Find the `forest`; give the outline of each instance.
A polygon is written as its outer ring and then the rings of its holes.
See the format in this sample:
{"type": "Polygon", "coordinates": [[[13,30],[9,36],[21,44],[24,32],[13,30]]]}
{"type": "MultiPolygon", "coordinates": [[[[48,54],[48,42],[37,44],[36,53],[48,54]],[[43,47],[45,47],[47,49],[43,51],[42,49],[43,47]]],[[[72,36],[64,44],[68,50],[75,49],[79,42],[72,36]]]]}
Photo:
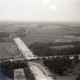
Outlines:
{"type": "Polygon", "coordinates": [[[29,47],[35,55],[40,56],[53,56],[53,58],[49,59],[43,58],[43,62],[50,70],[54,75],[54,72],[59,75],[62,76],[66,75],[66,73],[71,72],[72,72],[72,71],[76,66],[79,62],[80,63],[79,57],[80,53],[80,41],[73,41],[75,42],[71,42],[57,43],[50,43],[52,42],[46,43],[39,43],[37,42],[29,45],[29,47]],[[62,45],[72,45],[75,47],[70,47],[59,49],[51,48],[49,47],[57,46],[61,46],[62,45]],[[70,59],[69,56],[70,55],[74,55],[74,59],[70,59]],[[59,55],[65,55],[63,57],[59,57],[59,55]],[[55,57],[54,59],[54,55],[57,55],[56,59],[55,57]]]}
{"type": "Polygon", "coordinates": [[[59,57],[54,58],[50,59],[48,59],[48,60],[44,58],[43,61],[43,62],[50,70],[54,75],[54,72],[59,75],[61,76],[68,75],[66,73],[72,72],[76,65],[80,62],[79,57],[77,54],[72,61],[72,59],[69,59],[69,56],[65,56],[61,58],[59,57]]]}
{"type": "Polygon", "coordinates": [[[80,53],[80,41],[75,41],[71,42],[66,42],[52,43],[53,42],[46,43],[42,43],[36,42],[29,45],[29,47],[35,55],[40,56],[48,56],[61,55],[79,55],[80,53]],[[51,48],[49,47],[60,46],[62,45],[72,45],[75,47],[70,47],[59,49],[51,48]]]}

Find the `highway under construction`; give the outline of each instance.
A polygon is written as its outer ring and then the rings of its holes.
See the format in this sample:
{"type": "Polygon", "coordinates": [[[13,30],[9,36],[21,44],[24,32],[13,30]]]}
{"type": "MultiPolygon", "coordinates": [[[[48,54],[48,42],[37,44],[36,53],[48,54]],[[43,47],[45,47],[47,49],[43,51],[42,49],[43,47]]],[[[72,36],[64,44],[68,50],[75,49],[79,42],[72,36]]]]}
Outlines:
{"type": "Polygon", "coordinates": [[[16,37],[18,38],[13,38],[14,41],[19,50],[22,54],[24,58],[28,60],[31,59],[36,59],[32,61],[33,60],[29,61],[28,62],[29,68],[32,73],[34,76],[36,80],[55,80],[52,74],[48,69],[48,68],[44,66],[43,62],[41,60],[37,61],[36,58],[39,58],[32,53],[32,52],[25,44],[21,39],[22,38],[16,37]]]}

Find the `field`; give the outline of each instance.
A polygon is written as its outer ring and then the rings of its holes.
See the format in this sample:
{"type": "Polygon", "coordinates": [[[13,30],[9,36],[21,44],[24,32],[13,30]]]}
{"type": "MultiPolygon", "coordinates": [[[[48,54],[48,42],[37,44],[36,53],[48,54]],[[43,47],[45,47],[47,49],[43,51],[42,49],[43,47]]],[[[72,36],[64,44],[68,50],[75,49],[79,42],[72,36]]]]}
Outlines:
{"type": "Polygon", "coordinates": [[[14,58],[16,56],[20,55],[20,54],[17,50],[17,48],[14,43],[5,42],[1,43],[0,41],[0,61],[1,59],[5,59],[14,58]]]}
{"type": "Polygon", "coordinates": [[[1,23],[0,28],[0,32],[15,32],[19,31],[19,30],[24,28],[26,31],[26,37],[23,37],[23,39],[27,45],[28,44],[35,42],[55,42],[53,41],[59,42],[64,41],[62,42],[67,41],[80,40],[80,34],[79,36],[80,32],[80,24],[78,23],[73,24],[71,23],[41,23],[43,24],[39,23],[1,23]]]}
{"type": "MultiPolygon", "coordinates": [[[[79,36],[80,32],[80,24],[78,23],[72,24],[74,23],[0,23],[0,34],[3,32],[7,33],[12,34],[16,32],[18,32],[22,30],[24,33],[24,29],[26,33],[26,36],[21,37],[26,44],[28,45],[35,42],[41,42],[45,43],[50,42],[67,42],[76,41],[80,41],[80,34],[79,36]]],[[[15,44],[11,42],[9,37],[2,37],[4,36],[0,37],[0,39],[2,39],[3,41],[0,40],[0,59],[3,58],[13,58],[13,56],[21,54],[17,51],[17,48],[15,44]]]]}
{"type": "MultiPolygon", "coordinates": [[[[24,37],[23,35],[21,36],[22,40],[27,44],[25,45],[30,45],[31,43],[38,42],[46,43],[51,42],[55,43],[58,42],[69,42],[76,41],[80,41],[80,23],[0,23],[0,60],[4,59],[15,58],[15,56],[19,56],[19,58],[23,56],[19,55],[22,54],[18,51],[17,47],[12,40],[10,36],[11,35],[15,33],[18,33],[23,34],[24,31],[26,35],[24,37]],[[3,31],[5,35],[3,37],[3,31]]],[[[56,80],[75,80],[77,76],[76,73],[77,75],[77,71],[79,75],[80,72],[78,71],[80,66],[80,64],[77,68],[76,66],[76,70],[75,68],[73,72],[76,74],[71,74],[67,76],[60,76],[58,75],[56,80]]],[[[74,47],[71,45],[69,45],[69,47],[74,47]]],[[[64,46],[59,46],[60,48],[65,46],[63,45],[64,46]]],[[[26,77],[28,76],[27,74],[26,77]]]]}

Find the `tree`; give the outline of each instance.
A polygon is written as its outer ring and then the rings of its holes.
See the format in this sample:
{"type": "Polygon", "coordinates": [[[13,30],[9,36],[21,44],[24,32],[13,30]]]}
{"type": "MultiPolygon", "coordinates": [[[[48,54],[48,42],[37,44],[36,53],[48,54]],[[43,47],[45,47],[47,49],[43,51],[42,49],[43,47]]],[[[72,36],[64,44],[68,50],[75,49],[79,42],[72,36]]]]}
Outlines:
{"type": "Polygon", "coordinates": [[[75,63],[78,63],[79,61],[79,56],[77,55],[75,55],[74,58],[75,63]]]}

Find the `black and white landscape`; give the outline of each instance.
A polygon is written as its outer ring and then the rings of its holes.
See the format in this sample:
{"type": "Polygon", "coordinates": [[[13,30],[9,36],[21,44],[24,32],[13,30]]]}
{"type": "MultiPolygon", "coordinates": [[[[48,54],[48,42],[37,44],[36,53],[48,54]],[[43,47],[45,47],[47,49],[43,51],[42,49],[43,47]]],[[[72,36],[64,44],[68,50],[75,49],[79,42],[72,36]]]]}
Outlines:
{"type": "Polygon", "coordinates": [[[0,80],[80,80],[80,0],[0,0],[0,80]]]}
{"type": "MultiPolygon", "coordinates": [[[[28,62],[27,57],[26,62],[24,55],[22,55],[24,52],[21,53],[18,47],[15,43],[14,38],[18,38],[19,37],[32,52],[34,55],[38,56],[38,59],[42,59],[43,64],[50,70],[48,71],[52,73],[54,78],[55,76],[57,80],[65,80],[67,79],[72,80],[76,80],[80,73],[79,69],[80,63],[80,44],[80,24],[78,23],[0,23],[0,58],[1,63],[3,66],[3,61],[6,66],[5,68],[9,68],[7,70],[9,72],[5,73],[6,70],[1,70],[4,75],[7,75],[7,77],[12,79],[16,77],[19,79],[21,78],[21,80],[25,78],[27,79],[31,78],[30,80],[36,79],[35,78],[34,74],[30,70],[27,62],[28,62]],[[28,77],[31,75],[32,75],[32,77],[28,77]],[[28,71],[29,73],[29,74],[27,73],[28,71]],[[12,63],[11,61],[12,59],[12,63]]],[[[24,44],[17,39],[15,40],[21,45],[24,44]]],[[[28,60],[35,62],[33,58],[33,61],[31,58],[28,60]]],[[[22,46],[23,50],[25,50],[25,47],[22,46]]],[[[31,62],[28,64],[30,65],[33,63],[31,62]]],[[[35,70],[34,66],[31,67],[35,70]]],[[[40,61],[36,62],[39,63],[40,63],[40,61]]],[[[41,74],[40,72],[39,77],[41,74]]],[[[37,60],[36,58],[35,60],[37,60]]]]}

